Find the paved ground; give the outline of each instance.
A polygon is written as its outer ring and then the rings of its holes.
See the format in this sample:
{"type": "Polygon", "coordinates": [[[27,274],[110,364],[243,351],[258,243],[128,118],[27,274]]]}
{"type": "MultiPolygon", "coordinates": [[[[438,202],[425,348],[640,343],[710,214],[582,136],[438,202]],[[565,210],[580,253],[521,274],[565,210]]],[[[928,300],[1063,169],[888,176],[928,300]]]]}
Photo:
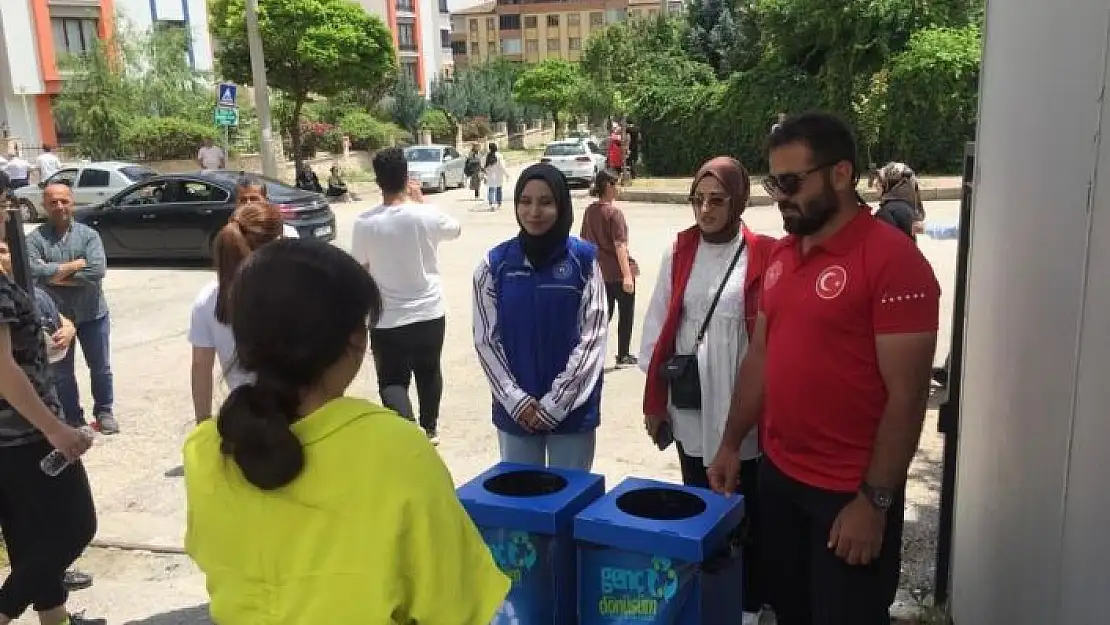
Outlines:
{"type": "MultiPolygon", "coordinates": [[[[208,269],[112,267],[105,282],[113,317],[113,365],[116,381],[116,410],[124,431],[119,437],[101,438],[87,457],[100,515],[99,540],[174,548],[181,546],[185,512],[182,480],[179,476],[180,446],[192,423],[189,395],[189,349],[185,336],[190,306],[197,291],[213,277],[208,269]]],[[[444,352],[445,384],[440,451],[460,484],[497,460],[494,431],[489,422],[489,397],[474,355],[470,337],[470,275],[481,254],[493,244],[513,235],[517,228],[510,208],[494,213],[479,211],[465,191],[452,191],[442,196],[429,196],[464,222],[462,239],[442,247],[442,266],[448,288],[448,334],[444,352]]],[[[71,606],[122,624],[177,625],[205,623],[203,579],[186,557],[93,548],[80,565],[97,576],[95,588],[74,595],[71,606]]],[[[675,480],[680,476],[673,452],[659,453],[643,434],[640,407],[643,379],[636,369],[614,371],[607,377],[604,415],[595,467],[613,485],[629,474],[675,480]]],[[[940,440],[931,417],[913,477],[908,507],[906,586],[911,589],[929,584],[939,479],[940,440]]],[[[676,231],[691,223],[688,208],[671,205],[629,204],[624,206],[631,227],[633,252],[643,270],[639,321],[663,251],[676,231]]],[[[934,264],[946,294],[951,294],[955,243],[924,240],[922,247],[934,264]]],[[[774,208],[751,208],[746,219],[755,230],[781,235],[781,219],[774,208]]],[[[338,205],[340,246],[349,244],[351,222],[367,203],[338,205]]],[[[373,368],[369,360],[350,393],[376,398],[373,368]]],[[[942,221],[956,219],[956,202],[930,203],[929,216],[942,221]]],[[[951,301],[944,301],[942,346],[946,344],[951,301]]],[[[575,206],[585,208],[586,198],[578,191],[575,206]]]]}

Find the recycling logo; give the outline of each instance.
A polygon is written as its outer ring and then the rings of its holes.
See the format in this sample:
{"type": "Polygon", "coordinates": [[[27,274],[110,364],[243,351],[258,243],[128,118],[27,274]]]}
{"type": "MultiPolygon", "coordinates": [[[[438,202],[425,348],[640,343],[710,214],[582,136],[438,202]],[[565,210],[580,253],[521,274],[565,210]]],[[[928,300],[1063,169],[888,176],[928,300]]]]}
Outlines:
{"type": "Polygon", "coordinates": [[[653,597],[669,600],[674,597],[678,589],[678,576],[669,558],[657,557],[652,559],[652,568],[648,571],[649,591],[653,597]]]}
{"type": "Polygon", "coordinates": [[[531,570],[536,563],[537,559],[537,552],[528,532],[514,532],[510,534],[507,557],[508,563],[515,568],[527,570],[531,570]]]}

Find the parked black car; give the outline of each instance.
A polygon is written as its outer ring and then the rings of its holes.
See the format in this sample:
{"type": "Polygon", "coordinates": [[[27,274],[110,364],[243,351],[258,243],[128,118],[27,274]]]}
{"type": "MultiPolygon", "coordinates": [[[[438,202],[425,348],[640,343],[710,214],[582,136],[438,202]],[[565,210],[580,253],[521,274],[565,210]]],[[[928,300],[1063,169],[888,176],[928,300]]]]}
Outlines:
{"type": "MultiPolygon", "coordinates": [[[[108,259],[210,259],[213,237],[228,221],[235,208],[235,188],[240,172],[216,170],[197,173],[162,175],[132,185],[101,204],[77,210],[74,218],[100,232],[108,259]]],[[[300,237],[331,241],[336,238],[336,219],[328,201],[321,195],[300,190],[277,181],[259,176],[266,183],[269,199],[281,212],[286,224],[295,228],[300,237]]]]}

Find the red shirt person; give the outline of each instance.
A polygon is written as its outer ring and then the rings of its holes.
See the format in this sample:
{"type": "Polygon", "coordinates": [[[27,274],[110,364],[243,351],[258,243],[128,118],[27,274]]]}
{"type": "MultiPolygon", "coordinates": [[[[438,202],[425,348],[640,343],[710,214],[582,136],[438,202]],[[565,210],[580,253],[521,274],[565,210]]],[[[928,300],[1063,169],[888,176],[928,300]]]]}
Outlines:
{"type": "Polygon", "coordinates": [[[918,443],[924,417],[939,318],[939,287],[930,265],[910,239],[892,227],[875,220],[856,194],[855,144],[850,131],[836,116],[814,113],[787,118],[770,136],[770,174],[763,182],[782,213],[787,236],[770,252],[754,339],[742,362],[722,446],[708,471],[713,488],[731,493],[738,473],[740,441],[751,428],[760,425],[765,456],[759,479],[761,553],[766,592],[781,625],[886,625],[898,583],[906,474],[918,443]]]}

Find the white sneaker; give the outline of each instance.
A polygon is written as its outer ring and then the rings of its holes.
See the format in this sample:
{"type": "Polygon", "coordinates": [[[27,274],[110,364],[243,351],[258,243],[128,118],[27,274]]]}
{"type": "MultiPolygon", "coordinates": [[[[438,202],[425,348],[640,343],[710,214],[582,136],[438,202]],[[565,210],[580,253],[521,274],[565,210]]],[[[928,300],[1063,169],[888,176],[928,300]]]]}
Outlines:
{"type": "Polygon", "coordinates": [[[429,440],[433,446],[438,446],[439,442],[439,438],[437,432],[433,430],[425,430],[427,436],[429,440]]]}

